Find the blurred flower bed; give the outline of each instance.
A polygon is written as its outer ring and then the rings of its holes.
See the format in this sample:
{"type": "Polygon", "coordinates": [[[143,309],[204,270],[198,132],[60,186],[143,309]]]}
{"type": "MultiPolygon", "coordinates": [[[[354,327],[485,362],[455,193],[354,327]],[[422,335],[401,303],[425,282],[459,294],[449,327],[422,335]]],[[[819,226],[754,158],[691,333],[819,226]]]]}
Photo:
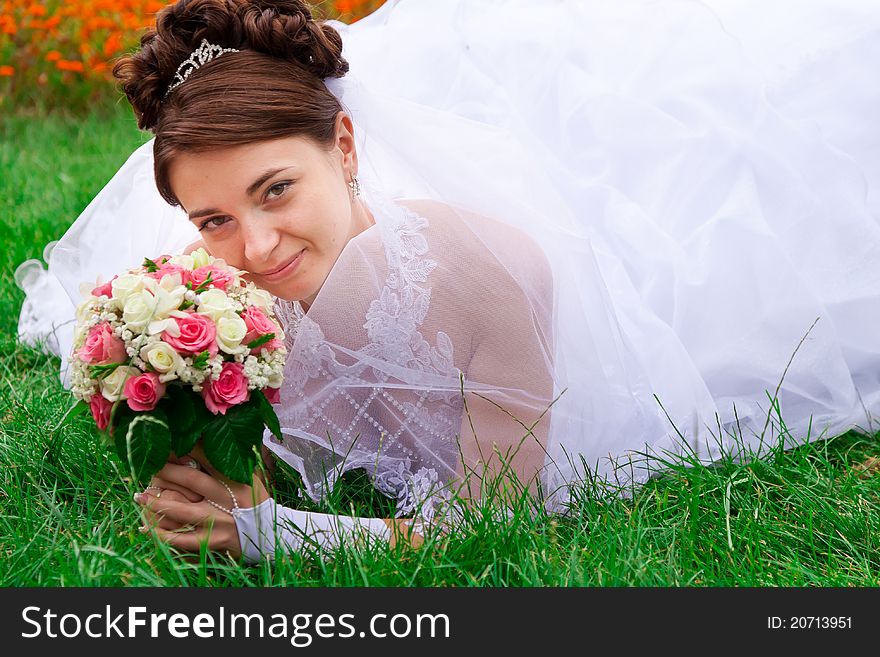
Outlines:
{"type": "MultiPolygon", "coordinates": [[[[0,112],[20,108],[83,110],[121,96],[111,75],[112,64],[120,56],[137,48],[141,34],[151,25],[157,12],[171,2],[160,0],[0,0],[0,112]]],[[[332,18],[351,23],[377,9],[385,0],[326,0],[311,3],[316,18],[332,18]]]]}

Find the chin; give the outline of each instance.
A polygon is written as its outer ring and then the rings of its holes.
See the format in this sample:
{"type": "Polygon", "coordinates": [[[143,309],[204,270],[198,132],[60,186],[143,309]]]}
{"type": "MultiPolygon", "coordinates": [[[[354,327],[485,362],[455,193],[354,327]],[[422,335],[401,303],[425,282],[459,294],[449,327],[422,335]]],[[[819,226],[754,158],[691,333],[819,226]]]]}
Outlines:
{"type": "Polygon", "coordinates": [[[260,282],[256,284],[276,297],[288,301],[292,301],[305,299],[309,296],[308,292],[303,290],[303,286],[292,282],[281,282],[273,284],[268,284],[260,282]]]}

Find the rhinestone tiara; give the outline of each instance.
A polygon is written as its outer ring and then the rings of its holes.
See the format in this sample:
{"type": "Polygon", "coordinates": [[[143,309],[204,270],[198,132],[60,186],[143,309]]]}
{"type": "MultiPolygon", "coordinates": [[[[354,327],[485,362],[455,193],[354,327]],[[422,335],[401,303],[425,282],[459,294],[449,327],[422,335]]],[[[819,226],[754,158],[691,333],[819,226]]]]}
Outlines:
{"type": "Polygon", "coordinates": [[[206,39],[202,39],[200,46],[192,52],[190,56],[179,65],[172,83],[168,88],[164,97],[165,99],[175,89],[186,81],[193,72],[208,62],[227,52],[239,52],[239,49],[229,48],[225,48],[209,43],[206,39]]]}

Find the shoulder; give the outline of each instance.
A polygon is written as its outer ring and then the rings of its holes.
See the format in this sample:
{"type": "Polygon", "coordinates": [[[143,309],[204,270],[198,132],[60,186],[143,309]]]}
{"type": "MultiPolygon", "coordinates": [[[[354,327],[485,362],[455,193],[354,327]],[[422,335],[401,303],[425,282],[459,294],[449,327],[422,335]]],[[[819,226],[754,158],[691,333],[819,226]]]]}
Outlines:
{"type": "Polygon", "coordinates": [[[459,248],[459,253],[490,255],[492,260],[504,261],[506,267],[509,259],[520,264],[519,269],[530,268],[533,273],[549,274],[550,268],[542,248],[527,232],[503,220],[431,199],[399,199],[395,202],[428,220],[428,234],[439,242],[438,246],[454,245],[459,248]]]}
{"type": "Polygon", "coordinates": [[[430,199],[399,199],[395,202],[428,220],[426,235],[431,249],[451,250],[474,265],[482,262],[484,275],[486,269],[497,269],[499,274],[503,273],[525,275],[534,282],[543,281],[548,284],[552,283],[551,268],[542,248],[526,231],[499,219],[430,199]]]}

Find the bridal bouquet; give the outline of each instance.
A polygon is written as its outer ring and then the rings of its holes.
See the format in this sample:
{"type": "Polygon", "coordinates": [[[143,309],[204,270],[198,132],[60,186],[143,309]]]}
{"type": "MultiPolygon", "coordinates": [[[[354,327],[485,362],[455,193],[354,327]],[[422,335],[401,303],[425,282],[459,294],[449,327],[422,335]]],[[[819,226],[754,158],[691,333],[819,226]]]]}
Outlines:
{"type": "Polygon", "coordinates": [[[170,454],[186,455],[201,437],[205,454],[219,472],[236,481],[250,484],[265,426],[280,436],[280,428],[271,404],[278,401],[286,352],[281,331],[272,313],[272,296],[240,278],[242,273],[198,248],[193,254],[145,259],[143,265],[92,289],[78,309],[70,367],[73,396],[88,404],[96,424],[136,480],[147,481],[166,463],[170,454]]]}

